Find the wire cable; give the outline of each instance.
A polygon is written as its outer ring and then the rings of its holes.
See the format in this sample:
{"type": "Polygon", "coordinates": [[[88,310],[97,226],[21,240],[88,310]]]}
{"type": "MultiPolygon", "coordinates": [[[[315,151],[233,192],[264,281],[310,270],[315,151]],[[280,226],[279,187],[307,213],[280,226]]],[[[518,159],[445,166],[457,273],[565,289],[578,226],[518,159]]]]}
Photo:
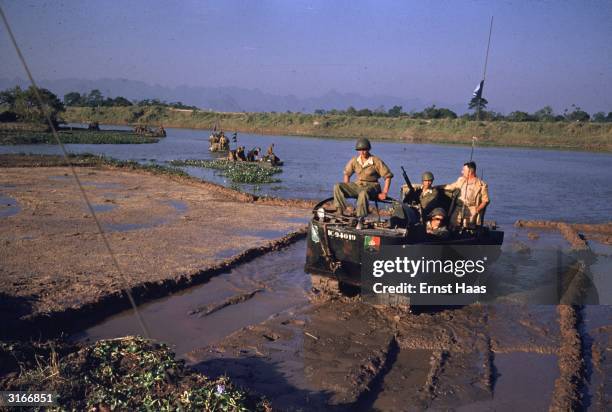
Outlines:
{"type": "Polygon", "coordinates": [[[135,301],[128,287],[128,281],[118,262],[100,222],[93,208],[74,166],[69,158],[68,153],[57,132],[49,114],[43,102],[36,83],[14,36],[2,6],[0,6],[0,14],[13,45],[32,85],[36,99],[45,118],[52,132],[53,137],[59,146],[65,160],[68,164],[82,196],[97,227],[99,233],[108,252],[114,266],[124,284],[124,292],[127,296],[144,335],[147,339],[151,338],[149,331],[139,311],[135,301]]]}

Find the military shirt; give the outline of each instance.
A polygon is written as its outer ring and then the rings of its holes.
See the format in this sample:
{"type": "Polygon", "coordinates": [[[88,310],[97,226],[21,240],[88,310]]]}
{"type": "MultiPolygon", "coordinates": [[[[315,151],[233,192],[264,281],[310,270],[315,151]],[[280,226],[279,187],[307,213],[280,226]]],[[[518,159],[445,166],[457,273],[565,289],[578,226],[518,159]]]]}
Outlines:
{"type": "Polygon", "coordinates": [[[481,179],[477,178],[472,182],[466,182],[465,177],[459,177],[456,182],[449,184],[444,187],[445,190],[451,190],[460,189],[461,193],[459,200],[467,206],[471,207],[472,206],[477,207],[484,202],[488,203],[490,200],[488,192],[488,185],[481,179]]]}
{"type": "Polygon", "coordinates": [[[421,206],[423,210],[427,210],[432,209],[436,206],[436,201],[438,197],[439,191],[434,187],[427,190],[421,190],[419,197],[419,201],[421,206]]]}
{"type": "Polygon", "coordinates": [[[357,156],[349,160],[344,169],[344,174],[350,177],[354,174],[357,174],[357,183],[377,183],[380,178],[392,178],[393,175],[387,165],[378,157],[370,155],[366,161],[362,161],[361,157],[357,156]]]}

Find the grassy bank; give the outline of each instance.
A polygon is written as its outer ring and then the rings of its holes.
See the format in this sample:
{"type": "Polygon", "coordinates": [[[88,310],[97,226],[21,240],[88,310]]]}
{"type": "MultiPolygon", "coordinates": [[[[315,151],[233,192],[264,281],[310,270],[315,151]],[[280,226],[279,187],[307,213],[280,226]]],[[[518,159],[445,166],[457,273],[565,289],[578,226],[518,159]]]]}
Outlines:
{"type": "Polygon", "coordinates": [[[145,123],[151,126],[161,124],[167,127],[175,127],[211,130],[218,119],[225,130],[264,134],[312,136],[346,138],[366,137],[424,143],[469,144],[472,136],[480,136],[479,145],[500,146],[512,146],[612,152],[612,123],[534,122],[479,122],[460,119],[441,119],[429,120],[381,117],[361,117],[338,115],[316,115],[289,113],[220,113],[174,109],[158,107],[115,107],[95,109],[70,107],[63,115],[65,120],[71,122],[82,122],[97,121],[104,124],[122,124],[145,123]]]}
{"type": "MultiPolygon", "coordinates": [[[[58,133],[60,140],[65,144],[128,144],[155,143],[160,140],[157,138],[139,136],[130,131],[112,130],[101,130],[95,131],[82,128],[59,128],[58,133]]],[[[43,144],[55,144],[56,142],[51,131],[44,127],[36,125],[0,123],[0,145],[43,144]]]]}
{"type": "Polygon", "coordinates": [[[119,339],[98,341],[90,345],[82,347],[60,341],[39,343],[21,342],[0,342],[0,357],[2,364],[0,386],[1,390],[51,392],[58,395],[56,406],[48,408],[34,408],[42,410],[140,410],[228,411],[270,410],[270,405],[265,400],[250,395],[233,386],[227,378],[210,379],[185,367],[183,361],[177,361],[167,346],[135,337],[128,337],[119,339]]]}

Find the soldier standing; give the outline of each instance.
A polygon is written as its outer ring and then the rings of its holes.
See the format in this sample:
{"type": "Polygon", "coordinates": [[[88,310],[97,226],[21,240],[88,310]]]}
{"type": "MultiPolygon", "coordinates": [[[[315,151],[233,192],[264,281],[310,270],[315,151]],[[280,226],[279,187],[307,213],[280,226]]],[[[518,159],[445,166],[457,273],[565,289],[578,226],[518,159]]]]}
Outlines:
{"type": "Polygon", "coordinates": [[[368,199],[378,198],[380,200],[385,200],[388,192],[393,175],[387,165],[379,158],[370,154],[371,147],[370,140],[363,138],[357,141],[355,150],[359,151],[359,155],[349,160],[344,169],[343,183],[337,183],[334,187],[334,205],[342,214],[346,209],[346,197],[353,198],[357,198],[356,215],[358,219],[357,229],[361,229],[364,221],[368,213],[368,199]],[[381,177],[385,179],[384,186],[382,190],[378,181],[381,177]],[[350,179],[353,174],[357,175],[356,182],[350,182],[350,179]]]}
{"type": "Polygon", "coordinates": [[[475,162],[471,161],[465,163],[462,169],[462,176],[455,182],[444,186],[444,190],[454,190],[459,189],[461,192],[451,219],[451,225],[458,227],[473,227],[482,223],[482,213],[485,208],[490,202],[488,191],[488,185],[476,175],[476,166],[475,162]]]}

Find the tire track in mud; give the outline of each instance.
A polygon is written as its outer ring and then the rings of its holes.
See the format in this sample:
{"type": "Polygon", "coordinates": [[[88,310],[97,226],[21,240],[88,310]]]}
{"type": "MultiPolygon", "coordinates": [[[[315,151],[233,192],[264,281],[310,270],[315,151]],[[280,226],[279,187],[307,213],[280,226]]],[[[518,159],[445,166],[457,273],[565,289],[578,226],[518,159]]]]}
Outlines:
{"type": "Polygon", "coordinates": [[[366,365],[361,366],[365,376],[360,376],[360,379],[365,380],[366,376],[370,378],[366,385],[366,389],[359,394],[356,401],[350,408],[351,410],[368,411],[372,410],[374,403],[382,390],[384,380],[386,376],[391,370],[396,362],[400,349],[395,335],[393,335],[387,347],[381,354],[379,358],[372,360],[366,365]]]}
{"type": "Polygon", "coordinates": [[[560,375],[555,381],[552,402],[549,409],[552,412],[576,410],[581,410],[583,406],[583,399],[587,388],[585,383],[585,363],[583,347],[584,342],[580,332],[581,320],[580,307],[565,305],[558,305],[557,310],[559,317],[560,331],[561,335],[558,359],[560,375]]]}
{"type": "MultiPolygon", "coordinates": [[[[124,291],[122,290],[108,295],[101,296],[99,300],[77,308],[69,308],[63,311],[43,314],[20,320],[17,324],[6,327],[0,328],[0,339],[20,339],[32,337],[41,338],[50,338],[84,329],[131,307],[124,291]]],[[[240,265],[271,252],[283,249],[306,237],[307,227],[288,234],[263,246],[248,249],[237,255],[201,270],[191,273],[185,273],[175,278],[166,279],[158,282],[148,282],[134,286],[130,290],[137,304],[139,305],[206,282],[217,275],[224,273],[240,265]]]]}

